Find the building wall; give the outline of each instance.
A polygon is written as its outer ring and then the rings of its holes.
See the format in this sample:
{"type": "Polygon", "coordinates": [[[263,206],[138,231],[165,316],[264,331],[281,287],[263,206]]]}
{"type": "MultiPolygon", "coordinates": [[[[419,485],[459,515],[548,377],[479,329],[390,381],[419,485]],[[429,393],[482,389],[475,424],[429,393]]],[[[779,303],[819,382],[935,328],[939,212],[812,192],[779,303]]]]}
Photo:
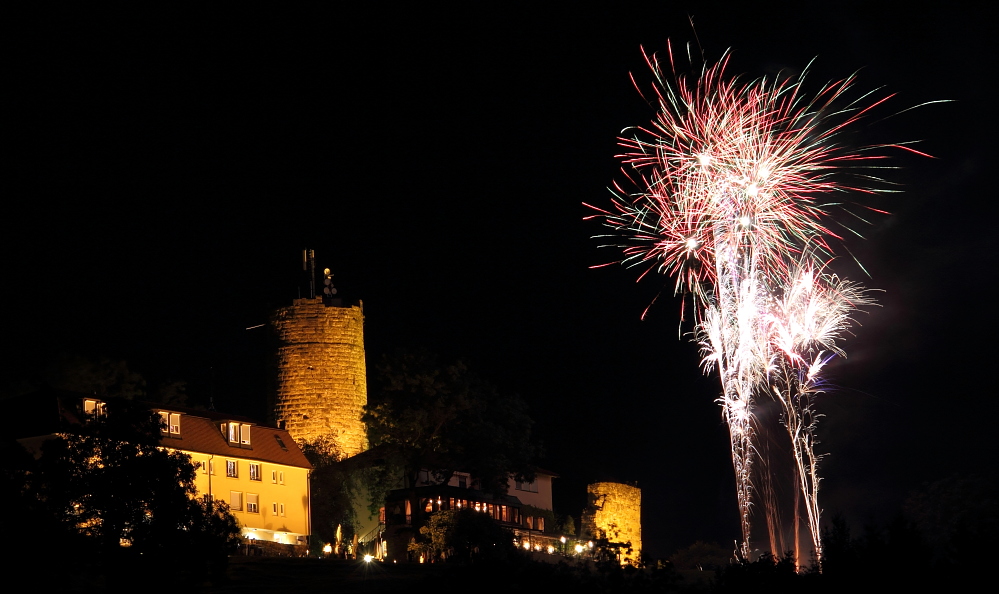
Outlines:
{"type": "Polygon", "coordinates": [[[271,320],[279,340],[277,394],[274,414],[279,426],[283,425],[297,441],[310,441],[321,436],[332,434],[341,448],[345,458],[366,450],[366,433],[361,417],[367,398],[362,306],[325,306],[321,298],[309,299],[295,299],[292,306],[277,310],[271,320]]]}
{"type": "Polygon", "coordinates": [[[207,494],[232,504],[232,492],[241,493],[240,509],[230,509],[243,528],[243,537],[286,544],[305,544],[298,538],[310,535],[309,500],[309,471],[304,468],[230,456],[216,455],[180,450],[191,456],[193,462],[199,465],[195,481],[199,496],[207,494]],[[255,513],[248,509],[249,495],[257,495],[258,508],[255,513]],[[229,461],[235,462],[237,477],[227,476],[227,465],[229,461]],[[258,480],[251,476],[250,464],[257,464],[260,471],[258,480]]]}
{"type": "Polygon", "coordinates": [[[585,532],[596,538],[605,538],[614,543],[631,543],[631,552],[622,554],[622,563],[637,563],[641,550],[641,489],[623,483],[602,482],[588,485],[587,489],[590,508],[585,518],[583,527],[585,532]]]}
{"type": "Polygon", "coordinates": [[[509,479],[508,494],[515,496],[524,504],[542,509],[553,510],[552,481],[552,476],[542,473],[538,473],[534,482],[531,486],[525,485],[521,485],[526,489],[536,489],[536,491],[518,489],[516,481],[512,477],[509,479]]]}

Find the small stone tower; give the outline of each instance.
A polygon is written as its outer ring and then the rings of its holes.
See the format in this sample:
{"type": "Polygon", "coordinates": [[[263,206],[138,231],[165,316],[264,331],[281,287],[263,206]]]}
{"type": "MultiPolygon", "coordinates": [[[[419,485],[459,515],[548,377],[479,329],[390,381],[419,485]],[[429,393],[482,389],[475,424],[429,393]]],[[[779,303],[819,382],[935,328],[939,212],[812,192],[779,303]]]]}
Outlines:
{"type": "Polygon", "coordinates": [[[630,550],[621,549],[621,564],[637,565],[641,551],[641,491],[638,487],[620,483],[608,482],[601,482],[588,485],[588,509],[584,512],[583,525],[583,532],[594,538],[605,538],[612,543],[631,543],[630,550]]]}
{"type": "MultiPolygon", "coordinates": [[[[310,441],[325,435],[333,435],[344,457],[352,456],[367,449],[366,430],[361,418],[367,399],[362,303],[348,304],[337,298],[329,280],[332,275],[326,270],[327,285],[324,297],[316,297],[311,283],[308,297],[293,300],[292,306],[278,309],[270,320],[278,340],[277,361],[277,385],[274,416],[279,426],[283,426],[298,441],[310,441]]],[[[303,266],[310,275],[314,274],[314,258],[309,251],[303,266]]]]}

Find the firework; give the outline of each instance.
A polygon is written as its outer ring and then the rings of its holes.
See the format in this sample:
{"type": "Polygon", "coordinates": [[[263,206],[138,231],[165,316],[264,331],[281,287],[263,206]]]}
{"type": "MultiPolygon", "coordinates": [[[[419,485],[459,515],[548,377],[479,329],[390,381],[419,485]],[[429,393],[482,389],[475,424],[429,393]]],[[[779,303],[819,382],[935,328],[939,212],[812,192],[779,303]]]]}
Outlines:
{"type": "Polygon", "coordinates": [[[742,532],[739,556],[749,558],[753,489],[753,465],[758,456],[755,414],[758,398],[774,399],[781,404],[816,555],[820,557],[817,458],[814,449],[815,414],[811,402],[819,387],[819,374],[830,356],[843,353],[837,345],[854,309],[869,302],[861,288],[823,272],[832,252],[830,240],[838,240],[831,212],[842,205],[839,192],[877,192],[881,180],[870,173],[884,157],[885,145],[852,149],[837,142],[841,130],[854,124],[883,100],[846,100],[854,77],[826,84],[814,97],[803,94],[803,78],[742,81],[726,75],[728,53],[716,64],[703,66],[698,77],[677,76],[669,51],[670,76],[654,56],[644,55],[655,79],[650,97],[659,111],[649,127],[629,128],[619,140],[625,183],[614,183],[610,209],[594,208],[624,251],[623,264],[642,268],[640,277],[654,271],[675,278],[675,292],[693,304],[696,338],[700,345],[705,373],[717,370],[723,390],[718,400],[728,426],[742,532]],[[848,177],[860,167],[865,175],[848,177]]]}
{"type": "Polygon", "coordinates": [[[815,452],[817,416],[813,408],[814,397],[821,391],[820,372],[831,357],[845,354],[837,344],[851,324],[851,316],[858,308],[873,303],[867,294],[859,285],[813,269],[807,264],[795,268],[783,293],[774,297],[771,309],[762,315],[764,332],[768,345],[767,391],[770,396],[782,405],[784,423],[791,443],[797,477],[807,516],[807,522],[816,558],[822,559],[822,547],[819,523],[821,512],[818,503],[819,477],[817,471],[819,459],[815,452]]]}

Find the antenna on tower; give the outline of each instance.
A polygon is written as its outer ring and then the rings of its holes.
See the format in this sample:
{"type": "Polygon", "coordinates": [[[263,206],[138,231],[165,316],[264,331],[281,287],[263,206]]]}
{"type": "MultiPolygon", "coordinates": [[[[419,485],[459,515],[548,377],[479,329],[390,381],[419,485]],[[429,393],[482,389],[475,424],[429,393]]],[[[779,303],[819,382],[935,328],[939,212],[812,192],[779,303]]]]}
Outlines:
{"type": "Polygon", "coordinates": [[[315,274],[315,255],[314,250],[306,249],[302,253],[302,257],[303,273],[305,277],[308,299],[314,299],[316,295],[315,274]]]}

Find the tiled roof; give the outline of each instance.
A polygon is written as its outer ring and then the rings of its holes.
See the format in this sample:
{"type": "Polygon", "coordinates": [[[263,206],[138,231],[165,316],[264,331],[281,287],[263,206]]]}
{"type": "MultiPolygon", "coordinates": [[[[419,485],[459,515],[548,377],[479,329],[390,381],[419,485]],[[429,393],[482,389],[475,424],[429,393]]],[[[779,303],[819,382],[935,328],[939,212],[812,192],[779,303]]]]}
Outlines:
{"type": "Polygon", "coordinates": [[[535,467],[535,474],[545,475],[549,476],[553,478],[560,478],[560,475],[552,471],[539,467],[535,467]]]}
{"type": "MultiPolygon", "coordinates": [[[[220,424],[228,420],[236,420],[222,415],[214,419],[184,413],[181,419],[180,427],[181,431],[180,436],[164,436],[161,442],[162,446],[186,451],[270,462],[312,469],[311,465],[287,431],[260,425],[252,425],[250,431],[251,441],[249,445],[230,445],[220,429],[220,424]]],[[[155,410],[165,410],[176,411],[176,408],[159,408],[155,410]]]]}
{"type": "MultiPolygon", "coordinates": [[[[163,436],[161,446],[187,451],[264,461],[304,468],[313,468],[294,440],[287,431],[257,424],[245,417],[212,411],[144,403],[152,410],[182,413],[180,437],[163,436]],[[229,421],[251,425],[251,441],[249,445],[230,446],[220,429],[221,423],[229,421]]],[[[84,398],[96,398],[86,394],[46,388],[33,393],[3,400],[8,414],[0,417],[0,432],[15,438],[23,439],[56,434],[82,422],[82,406],[84,398]]]]}
{"type": "Polygon", "coordinates": [[[208,419],[215,421],[232,421],[257,424],[257,420],[247,417],[218,411],[172,405],[173,404],[162,404],[150,402],[144,402],[150,409],[159,411],[163,410],[185,414],[208,419]]]}

